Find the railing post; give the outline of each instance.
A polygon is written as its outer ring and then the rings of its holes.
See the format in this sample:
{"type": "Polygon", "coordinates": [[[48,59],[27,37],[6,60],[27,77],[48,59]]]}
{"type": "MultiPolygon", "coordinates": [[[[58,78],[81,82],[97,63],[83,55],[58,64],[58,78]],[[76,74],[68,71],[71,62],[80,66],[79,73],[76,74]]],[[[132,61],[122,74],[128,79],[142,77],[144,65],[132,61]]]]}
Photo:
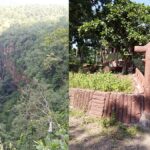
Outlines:
{"type": "Polygon", "coordinates": [[[145,60],[145,80],[144,85],[145,85],[144,89],[145,101],[145,111],[149,113],[150,113],[150,46],[148,47],[147,48],[145,56],[146,57],[145,60]]]}
{"type": "Polygon", "coordinates": [[[150,43],[146,44],[148,45],[142,46],[135,46],[135,51],[138,52],[145,52],[145,73],[144,78],[145,76],[144,81],[144,89],[145,103],[145,107],[144,111],[147,113],[150,113],[150,43]]]}

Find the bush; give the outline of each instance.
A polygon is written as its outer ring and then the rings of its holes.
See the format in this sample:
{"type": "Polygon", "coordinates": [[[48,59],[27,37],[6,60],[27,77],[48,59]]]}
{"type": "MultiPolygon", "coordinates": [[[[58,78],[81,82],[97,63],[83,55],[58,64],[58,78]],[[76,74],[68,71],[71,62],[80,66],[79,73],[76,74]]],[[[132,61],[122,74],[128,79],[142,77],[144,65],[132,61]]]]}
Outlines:
{"type": "Polygon", "coordinates": [[[36,149],[39,150],[68,150],[68,143],[69,137],[67,131],[63,129],[59,129],[55,134],[51,135],[46,135],[48,136],[44,139],[34,143],[36,143],[36,149]],[[57,135],[57,139],[56,137],[57,135]]]}
{"type": "Polygon", "coordinates": [[[128,126],[120,122],[118,122],[111,118],[112,119],[105,119],[102,121],[103,131],[102,133],[105,135],[109,136],[114,139],[121,140],[125,138],[131,138],[136,136],[138,132],[138,128],[135,126],[128,126]]]}
{"type": "Polygon", "coordinates": [[[133,90],[132,83],[131,79],[127,78],[118,78],[118,76],[111,73],[99,73],[91,74],[73,73],[69,73],[69,86],[73,88],[81,88],[97,90],[106,91],[106,92],[108,91],[123,92],[128,93],[132,93],[133,90]]]}
{"type": "Polygon", "coordinates": [[[117,122],[114,112],[110,118],[104,118],[102,121],[102,126],[106,128],[113,126],[117,124],[117,122]]]}

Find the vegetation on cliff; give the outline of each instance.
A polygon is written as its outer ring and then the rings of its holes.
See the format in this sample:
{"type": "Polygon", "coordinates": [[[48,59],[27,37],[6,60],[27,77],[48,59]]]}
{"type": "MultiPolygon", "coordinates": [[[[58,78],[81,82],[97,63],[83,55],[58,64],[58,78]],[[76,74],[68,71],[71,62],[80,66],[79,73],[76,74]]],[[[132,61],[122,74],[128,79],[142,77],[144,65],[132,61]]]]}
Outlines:
{"type": "Polygon", "coordinates": [[[68,76],[67,74],[68,70],[67,65],[68,59],[67,55],[68,51],[68,20],[67,15],[68,13],[67,8],[58,6],[46,6],[32,5],[34,6],[8,7],[0,7],[0,14],[1,21],[0,32],[0,74],[1,78],[0,83],[0,146],[5,150],[13,149],[14,150],[28,150],[59,149],[66,150],[67,148],[68,137],[67,133],[68,127],[68,96],[67,92],[68,88],[68,76]]]}

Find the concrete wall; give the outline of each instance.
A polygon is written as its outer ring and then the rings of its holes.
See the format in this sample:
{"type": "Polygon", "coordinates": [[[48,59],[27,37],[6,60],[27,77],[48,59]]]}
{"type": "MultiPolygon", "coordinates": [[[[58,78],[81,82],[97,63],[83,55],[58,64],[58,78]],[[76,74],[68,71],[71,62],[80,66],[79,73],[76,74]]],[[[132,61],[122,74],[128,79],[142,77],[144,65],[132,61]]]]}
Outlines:
{"type": "Polygon", "coordinates": [[[103,92],[91,90],[75,88],[71,88],[69,91],[70,101],[70,105],[75,108],[77,108],[83,110],[90,115],[92,115],[100,117],[110,117],[113,112],[115,113],[117,119],[122,122],[127,123],[135,123],[139,122],[139,120],[144,109],[144,96],[141,94],[129,94],[113,92],[103,92]]]}
{"type": "Polygon", "coordinates": [[[138,68],[136,68],[135,74],[134,74],[137,82],[139,83],[140,87],[141,94],[142,93],[144,93],[144,90],[145,78],[144,76],[138,68]]]}

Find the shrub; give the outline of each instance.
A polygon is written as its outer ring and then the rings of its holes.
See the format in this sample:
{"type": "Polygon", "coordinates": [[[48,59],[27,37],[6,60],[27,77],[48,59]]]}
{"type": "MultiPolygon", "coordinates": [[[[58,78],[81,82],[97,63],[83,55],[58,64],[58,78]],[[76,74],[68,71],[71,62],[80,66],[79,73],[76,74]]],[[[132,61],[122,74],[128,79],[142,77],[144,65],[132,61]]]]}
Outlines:
{"type": "Polygon", "coordinates": [[[113,126],[117,124],[117,121],[114,113],[113,112],[110,118],[104,118],[102,121],[102,126],[106,128],[113,126]]]}
{"type": "Polygon", "coordinates": [[[108,91],[123,92],[128,93],[132,93],[133,90],[131,78],[130,80],[128,77],[124,78],[120,78],[116,75],[111,73],[98,73],[92,74],[74,73],[69,73],[69,86],[73,88],[80,88],[91,89],[105,91],[107,92],[108,91]]]}

